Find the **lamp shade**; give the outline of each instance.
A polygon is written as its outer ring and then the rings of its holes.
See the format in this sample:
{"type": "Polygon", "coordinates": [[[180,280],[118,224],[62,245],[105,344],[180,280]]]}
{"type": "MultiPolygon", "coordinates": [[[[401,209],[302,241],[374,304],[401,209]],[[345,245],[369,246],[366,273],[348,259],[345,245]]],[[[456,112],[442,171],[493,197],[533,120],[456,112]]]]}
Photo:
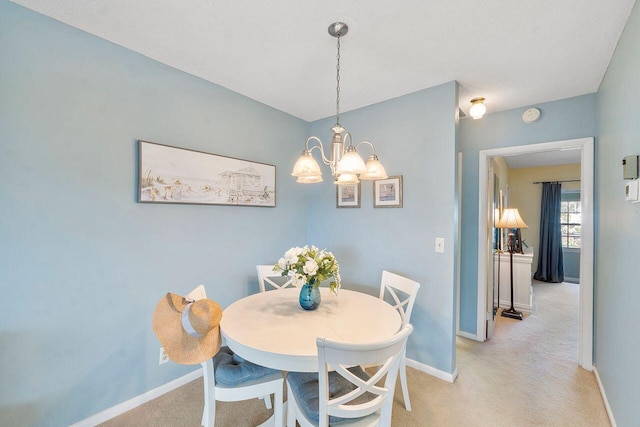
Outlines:
{"type": "Polygon", "coordinates": [[[297,178],[297,182],[300,183],[307,183],[305,184],[322,182],[323,180],[322,176],[321,175],[317,175],[315,176],[301,176],[297,178]]]}
{"type": "Polygon", "coordinates": [[[347,147],[347,149],[338,163],[336,171],[338,173],[359,174],[365,172],[365,164],[363,160],[353,147],[347,147]]]}
{"type": "Polygon", "coordinates": [[[360,181],[359,180],[356,174],[347,173],[343,173],[338,176],[338,177],[334,182],[334,184],[339,185],[356,184],[360,181]]]}
{"type": "Polygon", "coordinates": [[[314,177],[321,176],[322,173],[318,164],[311,154],[310,150],[305,150],[295,164],[293,169],[292,176],[301,177],[314,177]]]}
{"type": "Polygon", "coordinates": [[[504,210],[502,215],[499,221],[498,220],[497,228],[529,228],[526,224],[522,219],[517,208],[508,208],[504,210]]]}
{"type": "Polygon", "coordinates": [[[360,175],[360,179],[365,180],[375,180],[384,179],[388,178],[386,171],[378,159],[378,158],[375,154],[370,156],[366,164],[365,172],[360,175]]]}

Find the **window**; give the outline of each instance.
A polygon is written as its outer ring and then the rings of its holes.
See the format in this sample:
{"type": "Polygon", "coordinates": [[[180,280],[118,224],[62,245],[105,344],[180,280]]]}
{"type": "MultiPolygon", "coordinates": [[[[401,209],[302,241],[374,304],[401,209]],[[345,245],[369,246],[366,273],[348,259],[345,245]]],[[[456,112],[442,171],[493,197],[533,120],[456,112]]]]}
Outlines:
{"type": "Polygon", "coordinates": [[[561,220],[562,248],[581,248],[581,205],[579,192],[563,192],[561,204],[561,220]]]}

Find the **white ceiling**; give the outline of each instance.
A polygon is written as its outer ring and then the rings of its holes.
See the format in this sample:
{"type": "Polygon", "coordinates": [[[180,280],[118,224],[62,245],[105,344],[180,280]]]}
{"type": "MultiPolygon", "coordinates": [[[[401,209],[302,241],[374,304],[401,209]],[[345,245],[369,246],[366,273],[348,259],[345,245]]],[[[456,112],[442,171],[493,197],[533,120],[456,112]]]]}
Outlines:
{"type": "Polygon", "coordinates": [[[596,92],[635,0],[542,0],[534,1],[492,0],[321,0],[188,0],[12,0],[17,3],[196,76],[203,78],[300,118],[311,121],[335,114],[335,39],[327,34],[327,26],[340,19],[349,25],[349,33],[342,39],[341,80],[341,112],[350,110],[455,80],[460,83],[460,107],[468,115],[469,99],[484,95],[488,113],[596,92]]]}

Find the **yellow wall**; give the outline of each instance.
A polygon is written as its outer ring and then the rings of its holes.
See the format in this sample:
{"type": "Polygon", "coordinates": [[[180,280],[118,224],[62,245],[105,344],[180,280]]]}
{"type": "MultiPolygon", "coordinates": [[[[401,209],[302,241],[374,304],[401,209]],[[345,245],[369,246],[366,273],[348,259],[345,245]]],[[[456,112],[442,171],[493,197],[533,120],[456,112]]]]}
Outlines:
{"type": "MultiPolygon", "coordinates": [[[[529,227],[521,230],[523,240],[530,246],[534,248],[533,271],[537,270],[537,258],[539,243],[539,231],[542,185],[532,183],[540,181],[580,180],[580,164],[567,165],[509,169],[509,195],[506,207],[517,208],[522,218],[529,227]]],[[[562,190],[580,190],[580,182],[562,183],[562,190]]]]}

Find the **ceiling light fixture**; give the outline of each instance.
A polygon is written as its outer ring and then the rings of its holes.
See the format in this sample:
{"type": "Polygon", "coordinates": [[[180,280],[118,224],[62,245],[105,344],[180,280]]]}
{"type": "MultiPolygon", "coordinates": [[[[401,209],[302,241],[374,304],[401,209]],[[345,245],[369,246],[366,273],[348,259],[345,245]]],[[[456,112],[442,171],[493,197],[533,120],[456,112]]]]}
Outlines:
{"type": "Polygon", "coordinates": [[[353,146],[351,134],[344,129],[340,123],[339,117],[340,111],[339,105],[340,99],[340,39],[349,32],[347,24],[340,22],[335,22],[329,26],[328,31],[330,35],[337,38],[336,94],[336,123],[331,129],[333,134],[329,159],[325,156],[324,147],[320,139],[314,136],[309,137],[306,142],[305,148],[294,166],[292,175],[298,178],[297,183],[315,183],[323,181],[320,167],[311,154],[314,149],[318,149],[321,154],[323,163],[330,167],[335,184],[339,185],[359,183],[359,179],[368,180],[387,179],[387,175],[375,152],[375,147],[371,142],[364,140],[353,146]],[[368,158],[366,164],[356,150],[362,143],[370,146],[373,152],[368,158]],[[313,141],[320,145],[310,146],[313,141]],[[349,145],[345,147],[347,141],[349,145]]]}
{"type": "Polygon", "coordinates": [[[479,119],[483,117],[486,112],[486,108],[484,104],[485,98],[483,97],[474,98],[470,101],[472,105],[469,111],[469,113],[473,119],[479,119]]]}

